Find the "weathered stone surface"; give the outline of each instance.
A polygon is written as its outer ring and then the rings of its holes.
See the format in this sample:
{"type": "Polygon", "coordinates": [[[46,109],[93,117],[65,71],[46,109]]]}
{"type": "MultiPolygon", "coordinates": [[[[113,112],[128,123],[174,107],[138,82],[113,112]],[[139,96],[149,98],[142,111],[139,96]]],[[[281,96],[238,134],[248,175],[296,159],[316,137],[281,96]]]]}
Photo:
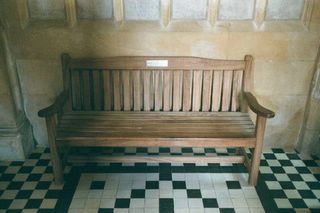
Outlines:
{"type": "Polygon", "coordinates": [[[240,0],[242,1],[236,0],[220,0],[219,11],[219,17],[218,15],[219,20],[249,20],[253,18],[253,16],[255,1],[253,0],[240,0]]]}
{"type": "Polygon", "coordinates": [[[304,4],[304,0],[268,0],[268,2],[266,14],[266,18],[270,20],[278,19],[282,19],[286,20],[291,19],[300,19],[302,14],[304,4]]]}
{"type": "Polygon", "coordinates": [[[112,18],[113,14],[113,5],[112,0],[93,0],[87,1],[89,0],[78,0],[76,1],[77,5],[77,16],[82,19],[108,19],[112,18]]]}
{"type": "Polygon", "coordinates": [[[207,4],[208,4],[207,0],[173,0],[172,3],[172,19],[193,19],[197,20],[206,19],[207,13],[207,4]]]}
{"type": "Polygon", "coordinates": [[[64,19],[65,15],[64,0],[53,0],[55,1],[49,0],[28,0],[28,5],[30,13],[30,17],[34,19],[64,19]]]}
{"type": "Polygon", "coordinates": [[[298,140],[299,133],[303,119],[304,111],[307,98],[307,95],[303,96],[299,96],[293,95],[289,96],[277,95],[269,95],[267,96],[258,94],[257,96],[260,102],[266,106],[267,106],[276,112],[276,116],[272,119],[268,119],[264,146],[269,147],[273,147],[294,148],[298,140]]]}
{"type": "Polygon", "coordinates": [[[285,62],[281,61],[272,61],[256,60],[254,68],[254,89],[257,93],[265,95],[272,94],[276,96],[281,95],[288,95],[299,96],[308,94],[310,85],[310,81],[312,80],[313,68],[313,62],[303,61],[289,61],[285,62]],[[278,77],[273,80],[274,76],[278,77]]]}
{"type": "Polygon", "coordinates": [[[14,127],[15,125],[15,114],[14,110],[13,101],[11,97],[11,95],[8,77],[5,72],[6,72],[6,68],[4,65],[3,60],[3,56],[0,52],[0,102],[0,128],[10,127],[14,127]]]}
{"type": "Polygon", "coordinates": [[[158,0],[124,0],[124,7],[125,19],[128,20],[158,20],[160,17],[160,1],[158,0]]]}

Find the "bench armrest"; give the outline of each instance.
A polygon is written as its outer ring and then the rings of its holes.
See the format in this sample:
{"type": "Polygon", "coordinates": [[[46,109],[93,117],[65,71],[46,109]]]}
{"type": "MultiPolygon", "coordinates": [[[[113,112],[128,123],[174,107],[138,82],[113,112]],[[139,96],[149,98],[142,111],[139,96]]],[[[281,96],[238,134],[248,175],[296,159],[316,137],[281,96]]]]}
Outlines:
{"type": "Polygon", "coordinates": [[[253,94],[249,92],[245,92],[245,98],[247,101],[249,108],[258,115],[267,118],[273,118],[275,115],[276,114],[272,111],[264,107],[259,104],[256,98],[253,94]]]}
{"type": "Polygon", "coordinates": [[[54,103],[51,105],[43,109],[42,109],[38,112],[38,116],[41,117],[48,117],[54,114],[59,112],[63,107],[68,98],[68,93],[66,91],[62,91],[57,97],[54,103]]]}

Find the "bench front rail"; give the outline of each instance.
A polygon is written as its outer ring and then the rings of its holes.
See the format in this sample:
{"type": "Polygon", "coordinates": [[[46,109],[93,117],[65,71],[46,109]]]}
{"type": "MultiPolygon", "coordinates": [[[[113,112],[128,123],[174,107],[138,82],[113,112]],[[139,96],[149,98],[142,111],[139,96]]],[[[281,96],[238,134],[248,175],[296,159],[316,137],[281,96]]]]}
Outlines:
{"type": "Polygon", "coordinates": [[[64,86],[63,91],[52,105],[39,111],[39,116],[46,118],[47,129],[55,182],[59,184],[63,182],[62,164],[60,157],[60,150],[64,147],[96,147],[237,147],[239,155],[211,157],[197,156],[104,156],[89,157],[71,156],[69,160],[75,162],[83,161],[133,162],[169,162],[192,163],[243,163],[248,167],[250,184],[256,185],[266,123],[266,119],[274,117],[274,113],[260,105],[255,98],[249,91],[252,56],[246,56],[244,60],[218,60],[190,57],[114,57],[103,59],[72,59],[66,54],[62,55],[64,86]],[[249,108],[257,115],[256,126],[251,120],[247,111],[249,108]],[[254,148],[253,156],[251,161],[246,153],[244,148],[254,148]]]}

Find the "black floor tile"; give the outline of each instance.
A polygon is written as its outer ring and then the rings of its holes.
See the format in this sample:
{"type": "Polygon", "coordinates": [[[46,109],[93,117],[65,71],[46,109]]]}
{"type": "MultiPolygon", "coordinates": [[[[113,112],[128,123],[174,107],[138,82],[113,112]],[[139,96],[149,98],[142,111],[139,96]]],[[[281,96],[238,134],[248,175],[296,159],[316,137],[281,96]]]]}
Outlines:
{"type": "Polygon", "coordinates": [[[159,189],[159,182],[157,181],[146,181],[146,189],[159,189]]]}
{"type": "Polygon", "coordinates": [[[187,197],[190,198],[201,198],[202,196],[201,197],[201,193],[200,189],[187,189],[187,197]]]}
{"type": "Polygon", "coordinates": [[[172,182],[173,186],[173,189],[186,189],[186,182],[184,181],[174,181],[172,182]]]}
{"type": "Polygon", "coordinates": [[[105,185],[106,182],[104,181],[92,181],[91,186],[90,184],[90,189],[96,190],[103,189],[104,189],[105,185]]]}
{"type": "Polygon", "coordinates": [[[131,192],[131,198],[145,198],[145,190],[143,189],[132,189],[131,192]]]}
{"type": "Polygon", "coordinates": [[[116,198],[115,207],[116,208],[129,208],[130,204],[130,199],[122,198],[118,198],[117,200],[116,198]]]}
{"type": "Polygon", "coordinates": [[[226,181],[226,182],[228,189],[241,189],[241,185],[240,185],[239,181],[226,181]]]}
{"type": "Polygon", "coordinates": [[[216,199],[212,198],[204,198],[202,199],[204,208],[218,208],[218,204],[216,199]]]}

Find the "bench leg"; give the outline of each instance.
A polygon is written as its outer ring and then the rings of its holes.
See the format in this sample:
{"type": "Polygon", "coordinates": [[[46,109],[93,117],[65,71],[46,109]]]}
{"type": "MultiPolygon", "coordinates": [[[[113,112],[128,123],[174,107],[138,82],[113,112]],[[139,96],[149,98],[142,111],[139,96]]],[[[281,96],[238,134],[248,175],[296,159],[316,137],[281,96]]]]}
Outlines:
{"type": "Polygon", "coordinates": [[[258,175],[261,156],[263,144],[264,135],[266,123],[266,118],[261,116],[259,116],[257,117],[256,126],[256,145],[254,149],[253,156],[251,162],[251,168],[249,176],[249,183],[252,185],[256,186],[257,182],[258,175]]]}
{"type": "Polygon", "coordinates": [[[53,169],[53,173],[55,184],[59,185],[63,183],[63,176],[62,167],[58,151],[58,149],[55,142],[55,135],[56,129],[55,131],[56,125],[56,120],[54,116],[50,116],[52,117],[47,117],[46,120],[48,136],[48,143],[49,141],[51,160],[53,169]]]}

